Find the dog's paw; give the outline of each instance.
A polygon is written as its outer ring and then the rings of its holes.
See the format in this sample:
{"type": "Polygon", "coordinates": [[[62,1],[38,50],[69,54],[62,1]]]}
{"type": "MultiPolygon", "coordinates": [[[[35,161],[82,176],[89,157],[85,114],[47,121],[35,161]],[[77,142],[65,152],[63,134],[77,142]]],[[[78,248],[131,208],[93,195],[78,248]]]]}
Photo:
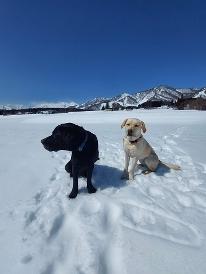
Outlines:
{"type": "Polygon", "coordinates": [[[76,197],[78,193],[78,191],[72,191],[68,196],[69,199],[73,199],[76,198],[76,197]]]}
{"type": "Polygon", "coordinates": [[[91,194],[96,192],[98,190],[92,185],[88,185],[90,186],[87,186],[88,193],[91,194]]]}
{"type": "Polygon", "coordinates": [[[121,179],[124,180],[124,179],[128,180],[129,179],[129,175],[127,171],[124,170],[121,176],[121,179]]]}
{"type": "Polygon", "coordinates": [[[142,173],[145,175],[147,175],[151,173],[153,171],[148,170],[144,170],[142,173]]]}
{"type": "Polygon", "coordinates": [[[134,174],[129,172],[129,180],[134,180],[134,174]]]}

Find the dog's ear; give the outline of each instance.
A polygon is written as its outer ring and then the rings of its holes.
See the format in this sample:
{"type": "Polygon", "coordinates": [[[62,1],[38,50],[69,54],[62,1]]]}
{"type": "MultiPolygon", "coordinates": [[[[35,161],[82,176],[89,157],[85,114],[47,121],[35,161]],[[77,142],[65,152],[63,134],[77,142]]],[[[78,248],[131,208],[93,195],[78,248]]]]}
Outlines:
{"type": "Polygon", "coordinates": [[[125,125],[128,119],[126,119],[122,122],[121,127],[122,129],[125,125]]]}
{"type": "Polygon", "coordinates": [[[146,127],[144,122],[142,120],[141,123],[141,127],[144,134],[146,131],[146,127]]]}

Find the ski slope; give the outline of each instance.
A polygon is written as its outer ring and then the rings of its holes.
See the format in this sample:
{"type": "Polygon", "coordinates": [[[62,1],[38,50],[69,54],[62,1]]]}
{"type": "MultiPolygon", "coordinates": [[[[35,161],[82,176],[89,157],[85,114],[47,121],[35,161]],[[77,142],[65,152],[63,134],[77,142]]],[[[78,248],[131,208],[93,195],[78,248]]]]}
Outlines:
{"type": "Polygon", "coordinates": [[[0,273],[5,274],[146,274],[206,274],[206,268],[206,162],[206,112],[194,111],[181,111],[165,109],[111,112],[89,112],[48,115],[29,115],[0,117],[0,188],[0,273]],[[63,168],[70,158],[70,152],[62,151],[56,153],[45,151],[39,140],[49,135],[55,126],[67,122],[72,122],[80,125],[96,134],[99,141],[100,160],[96,164],[92,180],[99,191],[91,195],[87,193],[85,179],[79,178],[80,192],[75,200],[68,200],[66,194],[70,192],[72,185],[72,180],[63,168]],[[120,177],[124,164],[124,155],[122,147],[123,132],[120,127],[122,120],[129,117],[135,117],[143,120],[148,128],[145,137],[154,148],[162,161],[176,163],[182,167],[182,171],[167,170],[160,166],[157,172],[143,175],[142,170],[137,168],[134,181],[121,181],[120,177]]]}

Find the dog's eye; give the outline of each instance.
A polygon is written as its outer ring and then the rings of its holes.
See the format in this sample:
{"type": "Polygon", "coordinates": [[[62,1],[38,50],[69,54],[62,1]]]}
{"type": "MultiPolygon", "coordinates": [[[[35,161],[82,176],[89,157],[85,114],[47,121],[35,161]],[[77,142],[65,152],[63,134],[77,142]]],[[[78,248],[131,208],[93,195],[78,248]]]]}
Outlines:
{"type": "Polygon", "coordinates": [[[59,133],[55,133],[55,135],[54,133],[55,137],[60,137],[62,135],[59,133]]]}
{"type": "Polygon", "coordinates": [[[127,124],[125,125],[130,126],[130,124],[127,124]]]}
{"type": "Polygon", "coordinates": [[[135,127],[139,127],[139,125],[135,125],[135,127]]]}

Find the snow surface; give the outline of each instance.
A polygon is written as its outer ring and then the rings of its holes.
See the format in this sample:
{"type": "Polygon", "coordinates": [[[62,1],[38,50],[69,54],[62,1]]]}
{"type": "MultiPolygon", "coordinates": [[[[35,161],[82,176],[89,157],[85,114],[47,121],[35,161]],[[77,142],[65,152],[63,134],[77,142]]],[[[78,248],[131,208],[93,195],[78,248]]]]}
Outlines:
{"type": "Polygon", "coordinates": [[[0,152],[0,182],[1,186],[0,199],[0,273],[5,274],[125,274],[206,274],[206,238],[206,112],[157,109],[159,110],[142,110],[115,112],[91,112],[48,115],[0,116],[0,152]],[[71,157],[69,152],[48,153],[42,146],[40,140],[49,135],[55,126],[66,122],[78,123],[96,134],[99,140],[100,158],[96,165],[93,177],[94,183],[98,189],[97,193],[90,195],[86,191],[84,179],[80,179],[80,192],[75,200],[68,200],[65,195],[71,190],[72,182],[63,167],[71,157]],[[177,163],[182,167],[182,171],[166,170],[162,167],[155,173],[144,176],[138,168],[134,181],[121,181],[120,178],[124,163],[124,155],[122,147],[122,139],[123,133],[120,128],[121,121],[128,117],[137,117],[145,121],[148,130],[145,137],[152,145],[162,160],[166,162],[177,163]]]}

